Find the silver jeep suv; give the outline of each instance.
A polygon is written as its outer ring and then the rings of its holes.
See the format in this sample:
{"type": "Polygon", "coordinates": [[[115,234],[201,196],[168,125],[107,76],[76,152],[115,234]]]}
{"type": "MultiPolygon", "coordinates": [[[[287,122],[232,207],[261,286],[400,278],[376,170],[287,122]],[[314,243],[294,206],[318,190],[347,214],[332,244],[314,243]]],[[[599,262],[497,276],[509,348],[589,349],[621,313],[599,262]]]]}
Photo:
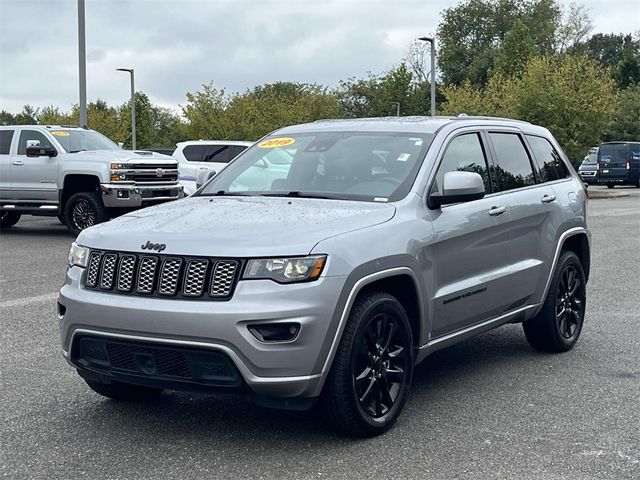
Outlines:
{"type": "Polygon", "coordinates": [[[59,325],[64,356],[95,392],[121,401],[156,396],[164,389],[247,392],[261,405],[295,409],[310,408],[319,398],[336,425],[352,435],[365,436],[384,432],[394,424],[407,399],[414,366],[435,351],[506,323],[522,323],[530,345],[542,351],[563,352],[574,347],[583,325],[590,258],[590,238],[586,223],[587,196],[583,184],[548,130],[523,122],[494,118],[460,117],[452,118],[391,118],[323,121],[283,128],[261,139],[189,198],[137,211],[83,231],[71,248],[67,276],[59,298],[59,325]]]}

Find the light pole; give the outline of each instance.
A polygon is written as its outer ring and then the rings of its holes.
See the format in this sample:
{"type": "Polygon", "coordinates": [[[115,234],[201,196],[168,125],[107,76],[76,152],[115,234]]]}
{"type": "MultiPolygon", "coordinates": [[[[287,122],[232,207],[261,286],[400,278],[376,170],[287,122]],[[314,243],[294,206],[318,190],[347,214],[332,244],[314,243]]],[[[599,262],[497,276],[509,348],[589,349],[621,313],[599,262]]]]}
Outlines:
{"type": "Polygon", "coordinates": [[[400,102],[391,102],[391,105],[395,105],[396,107],[396,116],[400,117],[400,102]]]}
{"type": "Polygon", "coordinates": [[[78,0],[78,45],[79,67],[79,126],[85,128],[88,126],[87,117],[86,94],[86,53],[85,30],[85,0],[78,0]]]}
{"type": "Polygon", "coordinates": [[[421,37],[417,40],[426,41],[430,43],[431,57],[431,94],[430,92],[431,100],[431,106],[430,110],[431,116],[436,116],[435,99],[435,38],[429,37],[421,37]]]}
{"type": "Polygon", "coordinates": [[[132,136],[132,150],[136,150],[136,118],[135,97],[134,74],[134,68],[129,69],[125,68],[118,68],[117,71],[130,72],[131,92],[131,98],[130,102],[131,110],[132,136]]]}

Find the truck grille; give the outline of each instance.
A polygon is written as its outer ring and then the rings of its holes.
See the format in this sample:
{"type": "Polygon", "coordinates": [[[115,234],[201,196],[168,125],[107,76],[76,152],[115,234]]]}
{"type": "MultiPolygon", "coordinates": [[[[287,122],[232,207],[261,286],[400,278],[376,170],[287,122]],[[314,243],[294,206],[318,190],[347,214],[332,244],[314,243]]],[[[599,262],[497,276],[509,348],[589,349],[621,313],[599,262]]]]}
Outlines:
{"type": "Polygon", "coordinates": [[[231,298],[240,273],[242,262],[236,259],[188,258],[177,256],[108,252],[91,250],[84,282],[86,288],[122,294],[195,299],[226,300],[231,298]]]}
{"type": "Polygon", "coordinates": [[[130,163],[122,172],[126,174],[126,180],[138,183],[149,183],[172,182],[176,182],[178,179],[178,167],[177,163],[160,163],[156,164],[152,163],[130,163]]]}

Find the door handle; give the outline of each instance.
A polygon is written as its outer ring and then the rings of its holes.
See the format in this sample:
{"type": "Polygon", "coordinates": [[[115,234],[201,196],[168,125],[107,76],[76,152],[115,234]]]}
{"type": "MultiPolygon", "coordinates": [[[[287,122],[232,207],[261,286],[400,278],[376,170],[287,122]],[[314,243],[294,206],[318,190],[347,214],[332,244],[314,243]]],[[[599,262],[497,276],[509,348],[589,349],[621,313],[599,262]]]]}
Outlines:
{"type": "Polygon", "coordinates": [[[24,162],[20,160],[17,160],[11,163],[14,165],[15,165],[19,166],[24,164],[24,162]]]}
{"type": "Polygon", "coordinates": [[[541,198],[542,203],[550,203],[556,200],[556,195],[552,195],[546,194],[541,198]]]}
{"type": "Polygon", "coordinates": [[[507,208],[504,206],[499,206],[501,207],[495,206],[493,206],[489,211],[489,215],[492,216],[497,216],[502,214],[506,212],[507,208]]]}

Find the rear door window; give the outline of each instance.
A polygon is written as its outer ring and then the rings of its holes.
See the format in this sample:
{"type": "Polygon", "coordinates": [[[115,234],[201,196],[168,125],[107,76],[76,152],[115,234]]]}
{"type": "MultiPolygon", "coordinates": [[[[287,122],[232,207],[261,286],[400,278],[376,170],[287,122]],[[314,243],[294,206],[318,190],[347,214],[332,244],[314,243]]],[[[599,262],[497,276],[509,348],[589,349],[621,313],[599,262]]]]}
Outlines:
{"type": "Polygon", "coordinates": [[[222,163],[227,163],[231,160],[230,153],[230,146],[226,145],[209,145],[205,158],[203,161],[207,162],[222,163]]]}
{"type": "Polygon", "coordinates": [[[493,168],[500,191],[515,189],[535,184],[535,180],[530,159],[526,149],[519,135],[515,133],[490,132],[489,136],[494,147],[496,164],[493,168]]]}
{"type": "Polygon", "coordinates": [[[14,130],[0,130],[0,154],[9,154],[12,140],[14,132],[14,130]]]}
{"type": "Polygon", "coordinates": [[[542,137],[531,135],[526,135],[533,152],[535,162],[539,176],[542,182],[552,181],[568,177],[568,171],[560,156],[549,141],[542,137]]]}

